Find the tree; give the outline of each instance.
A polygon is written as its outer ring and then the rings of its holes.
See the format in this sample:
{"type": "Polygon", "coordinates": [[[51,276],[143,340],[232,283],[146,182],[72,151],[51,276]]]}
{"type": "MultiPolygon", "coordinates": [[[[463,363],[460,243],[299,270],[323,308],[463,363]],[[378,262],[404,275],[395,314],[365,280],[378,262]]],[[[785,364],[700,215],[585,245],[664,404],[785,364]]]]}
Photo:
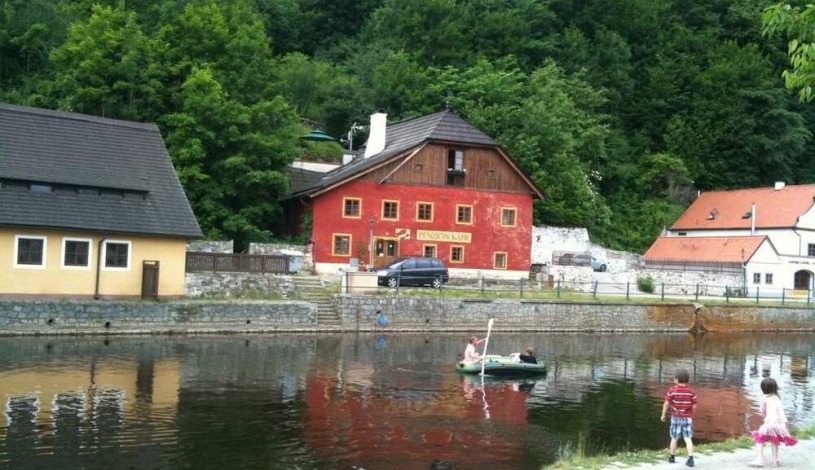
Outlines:
{"type": "Polygon", "coordinates": [[[799,98],[803,101],[811,101],[813,97],[813,87],[815,83],[815,23],[815,5],[809,5],[802,7],[781,3],[769,7],[765,10],[763,18],[763,33],[769,37],[779,33],[786,34],[790,39],[788,45],[788,54],[792,69],[783,72],[787,87],[791,89],[797,89],[799,98]]]}

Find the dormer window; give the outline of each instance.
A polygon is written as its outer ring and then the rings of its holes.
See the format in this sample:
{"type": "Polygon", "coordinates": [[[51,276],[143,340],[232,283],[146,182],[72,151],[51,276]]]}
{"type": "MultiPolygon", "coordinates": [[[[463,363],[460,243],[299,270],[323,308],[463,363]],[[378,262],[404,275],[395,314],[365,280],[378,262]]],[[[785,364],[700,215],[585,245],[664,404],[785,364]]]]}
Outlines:
{"type": "Polygon", "coordinates": [[[447,166],[447,185],[464,186],[464,178],[466,175],[466,170],[464,167],[463,155],[464,157],[463,150],[449,149],[448,151],[447,166]]]}

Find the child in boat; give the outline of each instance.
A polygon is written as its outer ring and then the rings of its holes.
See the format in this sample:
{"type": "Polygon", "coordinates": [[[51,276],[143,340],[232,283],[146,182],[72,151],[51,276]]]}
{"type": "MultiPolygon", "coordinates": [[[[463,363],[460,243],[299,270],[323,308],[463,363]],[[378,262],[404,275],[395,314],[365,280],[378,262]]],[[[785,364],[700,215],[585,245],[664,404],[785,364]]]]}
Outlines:
{"type": "Polygon", "coordinates": [[[533,364],[537,364],[537,360],[534,354],[534,349],[531,347],[527,347],[524,354],[519,355],[520,362],[533,364]]]}

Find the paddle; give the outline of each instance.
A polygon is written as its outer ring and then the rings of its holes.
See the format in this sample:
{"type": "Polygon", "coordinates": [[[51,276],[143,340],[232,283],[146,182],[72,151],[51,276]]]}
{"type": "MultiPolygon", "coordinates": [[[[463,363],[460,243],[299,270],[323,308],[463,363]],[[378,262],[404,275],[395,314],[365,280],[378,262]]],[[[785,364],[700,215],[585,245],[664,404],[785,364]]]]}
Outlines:
{"type": "Polygon", "coordinates": [[[482,364],[481,373],[482,377],[484,375],[485,367],[486,356],[490,333],[494,322],[494,318],[490,318],[488,322],[488,330],[487,335],[485,339],[485,344],[483,352],[482,364]]]}

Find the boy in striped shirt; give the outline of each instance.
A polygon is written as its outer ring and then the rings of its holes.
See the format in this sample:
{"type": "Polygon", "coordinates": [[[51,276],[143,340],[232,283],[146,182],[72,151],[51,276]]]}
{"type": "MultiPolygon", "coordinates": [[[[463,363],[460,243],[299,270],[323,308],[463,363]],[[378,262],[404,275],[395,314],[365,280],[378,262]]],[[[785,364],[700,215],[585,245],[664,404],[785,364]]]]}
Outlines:
{"type": "Polygon", "coordinates": [[[662,409],[661,420],[665,422],[667,412],[670,408],[671,415],[670,438],[671,436],[669,462],[674,464],[678,440],[682,436],[687,447],[688,455],[686,466],[694,467],[693,425],[692,418],[695,411],[698,398],[694,389],[688,385],[689,379],[689,372],[684,369],[678,369],[674,377],[674,384],[667,392],[662,409]]]}

